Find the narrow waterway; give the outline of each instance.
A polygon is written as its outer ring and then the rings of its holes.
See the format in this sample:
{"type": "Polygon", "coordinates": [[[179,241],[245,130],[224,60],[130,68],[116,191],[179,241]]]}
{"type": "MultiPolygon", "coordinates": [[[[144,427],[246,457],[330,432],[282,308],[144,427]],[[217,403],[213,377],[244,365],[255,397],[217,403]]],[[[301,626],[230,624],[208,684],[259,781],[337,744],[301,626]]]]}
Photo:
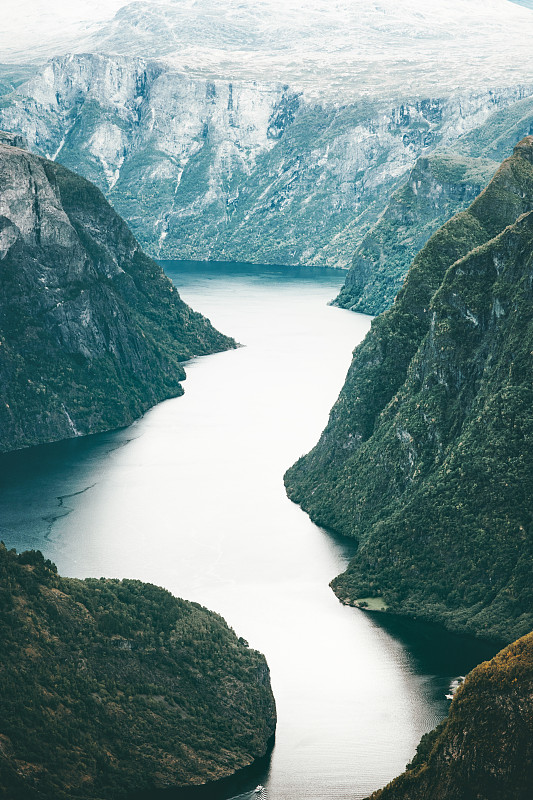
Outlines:
{"type": "Polygon", "coordinates": [[[195,360],[188,365],[184,396],[161,404],[134,425],[122,431],[33,449],[0,459],[0,535],[8,547],[41,549],[66,576],[131,577],[153,582],[221,613],[240,636],[267,655],[278,709],[277,737],[263,795],[271,800],[362,798],[399,773],[410,759],[422,734],[432,728],[446,712],[445,694],[452,678],[464,673],[484,655],[477,646],[450,640],[439,651],[436,633],[340,606],[327,584],[346,565],[351,546],[326,534],[285,497],[283,471],[315,443],[344,379],[352,351],[371,325],[368,317],[326,306],[341,284],[343,275],[330,271],[254,269],[236,265],[193,270],[184,263],[165,264],[185,300],[245,346],[233,351],[195,360]]]}

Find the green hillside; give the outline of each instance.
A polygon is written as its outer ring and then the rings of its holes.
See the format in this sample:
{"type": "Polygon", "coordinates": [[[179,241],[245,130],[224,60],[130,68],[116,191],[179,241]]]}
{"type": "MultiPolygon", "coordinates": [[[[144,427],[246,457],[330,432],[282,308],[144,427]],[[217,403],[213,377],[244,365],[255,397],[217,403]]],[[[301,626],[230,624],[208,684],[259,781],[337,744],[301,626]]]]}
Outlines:
{"type": "Polygon", "coordinates": [[[275,730],[276,714],[265,658],[236,636],[221,617],[198,605],[175,598],[165,589],[133,580],[78,580],[59,577],[54,566],[35,550],[18,555],[1,545],[0,553],[0,795],[11,800],[106,800],[126,797],[134,791],[199,784],[229,776],[265,754],[275,730]]]}
{"type": "Polygon", "coordinates": [[[323,526],[359,540],[358,550],[345,573],[333,581],[333,589],[343,602],[356,604],[361,598],[382,597],[390,610],[442,622],[451,629],[508,642],[533,629],[532,562],[533,435],[532,314],[533,204],[533,137],[526,137],[502,165],[489,185],[468,210],[454,217],[432,237],[414,261],[394,306],[375,320],[364,342],[357,348],[345,384],[318,445],[286,473],[287,493],[323,526]]]}

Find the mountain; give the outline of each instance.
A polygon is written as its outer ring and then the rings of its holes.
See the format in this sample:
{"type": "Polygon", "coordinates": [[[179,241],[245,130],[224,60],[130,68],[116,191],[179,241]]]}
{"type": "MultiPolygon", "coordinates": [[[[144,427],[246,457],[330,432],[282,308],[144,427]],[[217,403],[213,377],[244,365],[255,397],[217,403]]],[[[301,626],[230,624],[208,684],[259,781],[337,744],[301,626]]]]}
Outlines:
{"type": "Polygon", "coordinates": [[[494,800],[529,800],[533,783],[533,634],[528,634],[473,670],[455,693],[447,719],[435,730],[423,737],[415,757],[405,772],[386,787],[371,796],[371,800],[494,800]]]}
{"type": "Polygon", "coordinates": [[[368,335],[355,351],[347,379],[317,446],[286,473],[287,493],[321,525],[359,540],[358,551],[345,572],[331,583],[341,601],[355,605],[377,598],[392,611],[442,622],[451,629],[508,642],[533,629],[531,499],[533,495],[531,353],[533,349],[531,262],[533,243],[533,137],[525,137],[499,169],[488,186],[467,210],[457,215],[432,236],[415,259],[392,308],[375,319],[368,335]]]}
{"type": "Polygon", "coordinates": [[[227,777],[267,753],[277,722],[266,659],[236,636],[222,618],[199,605],[173,597],[167,590],[135,580],[71,579],[60,577],[54,566],[35,550],[17,555],[0,544],[0,626],[2,645],[0,656],[0,794],[13,800],[60,800],[124,798],[140,790],[196,785],[227,777]]]}
{"type": "Polygon", "coordinates": [[[181,362],[191,357],[236,346],[234,342],[216,331],[207,320],[186,306],[159,266],[144,254],[122,219],[116,214],[95,186],[62,167],[4,142],[0,149],[0,452],[127,425],[158,401],[181,394],[184,372],[181,362]]]}
{"type": "Polygon", "coordinates": [[[4,10],[0,32],[0,50],[5,61],[17,64],[43,61],[52,56],[83,52],[162,58],[193,77],[268,82],[275,80],[319,97],[343,103],[361,97],[397,98],[443,96],[465,88],[476,90],[514,85],[532,79],[533,63],[530,43],[533,32],[533,17],[530,10],[504,0],[442,0],[438,3],[428,3],[423,0],[356,0],[311,0],[304,5],[298,0],[175,0],[138,0],[126,3],[119,0],[78,0],[62,7],[59,17],[54,8],[30,0],[22,0],[17,4],[9,4],[4,10]]]}
{"type": "Polygon", "coordinates": [[[32,151],[57,161],[95,183],[130,226],[144,249],[153,257],[349,267],[354,250],[383,211],[392,193],[404,182],[419,156],[454,143],[460,136],[478,128],[494,114],[531,94],[531,88],[466,90],[449,95],[435,93],[409,99],[360,98],[346,103],[313,98],[290,84],[272,81],[230,80],[192,77],[163,62],[130,57],[93,54],[54,58],[28,80],[21,82],[18,73],[4,78],[14,86],[0,98],[0,127],[25,137],[32,151]]]}
{"type": "Polygon", "coordinates": [[[395,192],[381,216],[364,238],[355,253],[343,287],[334,304],[355,311],[375,315],[390,307],[406,276],[410,263],[432,234],[454,214],[471,204],[491,178],[498,165],[494,160],[466,158],[451,151],[419,157],[407,181],[395,192]]]}
{"type": "Polygon", "coordinates": [[[333,304],[363,313],[378,314],[390,307],[404,280],[411,262],[432,234],[451,216],[467,207],[487,184],[501,161],[511,153],[515,142],[533,133],[533,100],[528,97],[494,112],[480,125],[460,136],[453,143],[453,149],[438,148],[433,152],[419,158],[405,183],[395,192],[374,226],[369,230],[356,250],[343,287],[333,304]]]}

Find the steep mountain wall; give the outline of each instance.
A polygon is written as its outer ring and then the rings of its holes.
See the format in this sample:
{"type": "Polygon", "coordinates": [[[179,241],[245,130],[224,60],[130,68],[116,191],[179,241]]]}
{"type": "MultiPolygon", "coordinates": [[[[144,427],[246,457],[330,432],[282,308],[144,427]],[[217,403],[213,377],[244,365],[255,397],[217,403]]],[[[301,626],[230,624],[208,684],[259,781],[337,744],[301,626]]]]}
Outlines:
{"type": "Polygon", "coordinates": [[[390,307],[406,276],[410,263],[432,234],[451,216],[467,207],[487,184],[501,161],[511,154],[514,144],[525,136],[533,134],[533,99],[526,98],[491,114],[485,122],[457,139],[449,151],[440,147],[433,153],[420,157],[405,183],[395,192],[377,221],[356,249],[344,286],[334,304],[360,312],[374,314],[380,313],[390,307]]]}
{"type": "Polygon", "coordinates": [[[473,670],[455,693],[448,717],[439,727],[422,739],[416,756],[403,774],[382,790],[374,793],[370,800],[486,800],[530,800],[533,779],[533,634],[528,634],[473,670]]]}
{"type": "Polygon", "coordinates": [[[163,63],[122,56],[82,55],[54,58],[38,74],[1,98],[0,127],[24,135],[33,151],[58,161],[94,182],[120,212],[150,255],[158,257],[247,261],[256,263],[309,264],[348,267],[355,248],[383,210],[392,192],[404,181],[421,153],[449,143],[483,123],[491,114],[530,93],[527,88],[465,91],[444,97],[428,96],[413,99],[378,101],[362,97],[343,104],[313,98],[283,83],[192,78],[163,63]]]}
{"type": "Polygon", "coordinates": [[[188,358],[234,346],[234,341],[215,331],[208,321],[185,305],[161,268],[144,254],[122,219],[116,214],[96,187],[59,165],[0,142],[0,452],[127,425],[157,401],[183,393],[180,382],[185,376],[181,362],[188,358]]]}
{"type": "Polygon", "coordinates": [[[502,165],[489,185],[468,210],[457,215],[434,235],[413,262],[406,281],[392,308],[374,320],[370,333],[356,350],[346,381],[318,445],[290,469],[285,477],[289,496],[304,507],[317,523],[359,540],[359,548],[347,571],[331,584],[342,602],[353,603],[371,596],[382,596],[392,610],[440,621],[457,630],[508,642],[533,628],[533,599],[530,579],[533,551],[532,511],[532,369],[533,137],[526,137],[502,165]]]}

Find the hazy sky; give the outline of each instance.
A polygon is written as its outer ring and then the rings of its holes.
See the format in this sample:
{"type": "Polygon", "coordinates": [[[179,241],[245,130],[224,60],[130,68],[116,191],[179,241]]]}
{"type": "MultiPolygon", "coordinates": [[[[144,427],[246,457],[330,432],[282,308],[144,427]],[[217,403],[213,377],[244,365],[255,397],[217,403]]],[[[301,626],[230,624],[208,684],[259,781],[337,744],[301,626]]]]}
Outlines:
{"type": "Polygon", "coordinates": [[[79,31],[92,23],[110,18],[119,8],[125,4],[124,0],[12,0],[3,4],[0,37],[0,63],[2,59],[2,49],[9,50],[15,43],[21,48],[26,47],[30,48],[45,39],[59,42],[69,39],[79,31]]]}

